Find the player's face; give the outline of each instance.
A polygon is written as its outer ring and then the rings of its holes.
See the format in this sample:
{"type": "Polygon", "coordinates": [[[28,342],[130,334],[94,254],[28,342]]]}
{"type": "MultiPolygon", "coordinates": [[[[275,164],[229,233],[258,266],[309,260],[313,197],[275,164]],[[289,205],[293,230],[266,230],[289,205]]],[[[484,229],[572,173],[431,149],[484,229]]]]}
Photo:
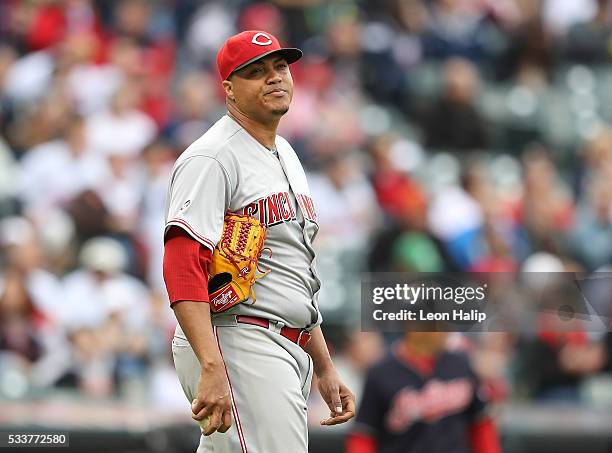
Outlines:
{"type": "Polygon", "coordinates": [[[406,340],[411,346],[429,354],[436,354],[444,349],[447,341],[448,334],[445,332],[415,332],[417,331],[407,333],[406,340]]]}
{"type": "Polygon", "coordinates": [[[229,98],[239,110],[251,118],[263,122],[281,117],[288,111],[293,95],[293,82],[287,62],[283,57],[274,54],[263,58],[249,65],[233,74],[229,85],[224,84],[229,98]]]}

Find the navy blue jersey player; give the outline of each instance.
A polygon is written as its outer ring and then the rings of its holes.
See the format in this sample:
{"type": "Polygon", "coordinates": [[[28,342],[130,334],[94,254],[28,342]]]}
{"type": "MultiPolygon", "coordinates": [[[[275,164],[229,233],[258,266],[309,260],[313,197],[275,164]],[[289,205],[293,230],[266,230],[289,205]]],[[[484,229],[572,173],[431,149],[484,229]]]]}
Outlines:
{"type": "Polygon", "coordinates": [[[347,442],[347,453],[497,453],[501,452],[495,425],[488,414],[485,399],[481,393],[478,379],[474,373],[465,354],[445,349],[447,334],[440,332],[408,332],[403,341],[396,344],[388,356],[369,370],[355,424],[347,442]]]}

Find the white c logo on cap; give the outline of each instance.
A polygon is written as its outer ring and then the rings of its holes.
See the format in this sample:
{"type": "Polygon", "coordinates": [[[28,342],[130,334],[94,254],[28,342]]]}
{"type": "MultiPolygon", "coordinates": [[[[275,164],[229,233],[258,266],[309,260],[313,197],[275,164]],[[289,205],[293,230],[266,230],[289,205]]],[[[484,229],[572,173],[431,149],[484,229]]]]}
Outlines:
{"type": "Polygon", "coordinates": [[[259,32],[254,35],[252,39],[252,43],[258,45],[262,46],[266,46],[272,44],[272,40],[269,36],[264,33],[259,32]],[[266,41],[260,41],[259,38],[264,36],[265,40],[266,41]]]}

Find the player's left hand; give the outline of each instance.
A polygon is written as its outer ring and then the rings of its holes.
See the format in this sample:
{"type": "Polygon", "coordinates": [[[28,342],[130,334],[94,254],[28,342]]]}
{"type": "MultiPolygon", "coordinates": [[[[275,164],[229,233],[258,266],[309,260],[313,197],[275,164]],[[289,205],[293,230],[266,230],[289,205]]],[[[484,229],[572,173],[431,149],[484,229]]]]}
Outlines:
{"type": "Polygon", "coordinates": [[[321,421],[321,425],[325,425],[329,426],[344,423],[354,417],[355,413],[355,397],[342,381],[341,381],[335,370],[318,376],[318,388],[320,393],[330,410],[330,417],[321,421]]]}

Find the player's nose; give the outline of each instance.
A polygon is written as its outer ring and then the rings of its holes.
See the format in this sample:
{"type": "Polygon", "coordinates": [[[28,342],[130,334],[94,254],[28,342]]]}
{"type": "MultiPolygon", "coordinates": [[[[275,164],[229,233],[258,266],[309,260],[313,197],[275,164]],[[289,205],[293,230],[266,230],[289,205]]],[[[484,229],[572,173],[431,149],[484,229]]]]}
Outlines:
{"type": "Polygon", "coordinates": [[[280,73],[274,69],[272,69],[268,78],[267,81],[268,84],[273,84],[282,82],[282,78],[280,73]]]}

